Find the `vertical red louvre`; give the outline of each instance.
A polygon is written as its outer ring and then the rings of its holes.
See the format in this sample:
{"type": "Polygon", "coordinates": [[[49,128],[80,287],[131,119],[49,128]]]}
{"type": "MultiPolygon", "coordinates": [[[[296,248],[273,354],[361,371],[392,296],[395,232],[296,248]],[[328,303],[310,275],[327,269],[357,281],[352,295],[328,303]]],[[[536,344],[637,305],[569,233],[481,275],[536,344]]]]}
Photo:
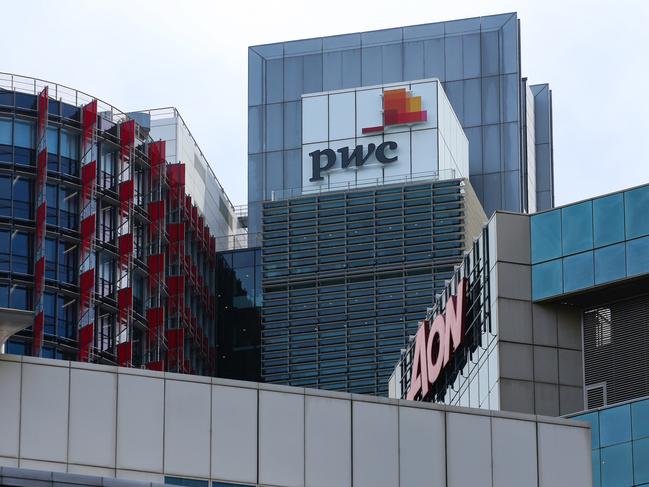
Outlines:
{"type": "Polygon", "coordinates": [[[133,351],[132,342],[129,341],[118,344],[117,349],[117,353],[118,365],[124,367],[128,367],[132,366],[132,353],[133,351]]]}
{"type": "Polygon", "coordinates": [[[163,329],[164,321],[164,308],[160,307],[155,308],[149,308],[147,311],[147,321],[149,328],[149,345],[153,344],[163,329]]]}
{"type": "Polygon", "coordinates": [[[148,156],[151,167],[150,178],[151,186],[153,186],[159,179],[161,177],[163,168],[166,161],[166,145],[165,141],[159,141],[148,144],[148,156]]]}
{"type": "Polygon", "coordinates": [[[32,349],[32,355],[40,357],[44,335],[44,268],[45,260],[44,251],[46,227],[46,214],[47,210],[46,195],[47,163],[47,131],[49,99],[48,94],[48,87],[45,87],[38,96],[37,106],[38,110],[37,121],[37,177],[35,190],[36,194],[36,238],[34,244],[35,272],[34,277],[35,281],[34,300],[34,319],[32,349]]]}
{"type": "Polygon", "coordinates": [[[149,270],[149,281],[150,289],[154,289],[158,283],[164,279],[165,259],[165,254],[148,255],[147,262],[149,270]]]}
{"type": "Polygon", "coordinates": [[[96,260],[95,245],[96,223],[96,201],[95,194],[96,188],[97,162],[97,101],[94,100],[81,108],[81,126],[82,130],[81,147],[81,161],[82,197],[80,203],[80,231],[82,244],[79,254],[79,282],[80,292],[78,329],[79,361],[92,361],[92,349],[94,341],[95,305],[95,274],[96,260]]]}
{"type": "Polygon", "coordinates": [[[129,233],[118,236],[118,247],[120,262],[120,266],[122,267],[126,266],[133,253],[133,234],[129,233]]]}
{"type": "Polygon", "coordinates": [[[164,199],[159,201],[153,201],[148,204],[148,210],[150,221],[149,234],[152,240],[160,231],[165,220],[165,203],[164,199]]]}

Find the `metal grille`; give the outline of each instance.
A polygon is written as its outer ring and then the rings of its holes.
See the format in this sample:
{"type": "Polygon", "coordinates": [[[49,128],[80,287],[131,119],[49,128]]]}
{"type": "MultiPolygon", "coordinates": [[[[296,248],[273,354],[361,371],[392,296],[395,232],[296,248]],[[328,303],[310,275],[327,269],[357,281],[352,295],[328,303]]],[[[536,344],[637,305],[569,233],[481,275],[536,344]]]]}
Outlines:
{"type": "Polygon", "coordinates": [[[584,342],[585,383],[587,390],[587,399],[589,408],[616,403],[648,395],[649,391],[649,294],[586,310],[583,316],[584,342]],[[597,386],[606,383],[605,394],[603,388],[597,386]]]}

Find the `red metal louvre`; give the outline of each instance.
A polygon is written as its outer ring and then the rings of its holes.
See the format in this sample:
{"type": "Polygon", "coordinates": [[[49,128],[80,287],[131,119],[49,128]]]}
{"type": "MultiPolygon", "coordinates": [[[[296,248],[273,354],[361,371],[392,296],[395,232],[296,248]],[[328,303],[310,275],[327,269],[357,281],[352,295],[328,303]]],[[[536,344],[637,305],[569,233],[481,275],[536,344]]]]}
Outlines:
{"type": "Polygon", "coordinates": [[[134,183],[132,179],[121,182],[119,186],[120,209],[122,214],[125,215],[128,213],[128,209],[131,204],[133,200],[134,194],[134,183]]]}
{"type": "Polygon", "coordinates": [[[91,196],[93,188],[96,183],[97,173],[97,165],[96,161],[92,161],[82,167],[81,172],[82,193],[83,203],[89,200],[91,196]]]}
{"type": "Polygon", "coordinates": [[[152,184],[160,178],[165,163],[166,155],[166,145],[165,141],[159,141],[148,144],[148,154],[150,165],[151,165],[150,180],[152,184]]]}
{"type": "Polygon", "coordinates": [[[79,361],[89,361],[90,357],[90,352],[94,339],[94,325],[95,324],[91,323],[79,329],[78,337],[79,347],[79,361]]]}
{"type": "Polygon", "coordinates": [[[43,292],[44,288],[45,259],[45,256],[42,256],[36,263],[35,267],[34,278],[34,289],[35,295],[39,295],[43,292]]]}
{"type": "Polygon", "coordinates": [[[159,282],[161,282],[164,276],[165,262],[165,254],[156,254],[148,256],[147,260],[147,264],[149,269],[149,284],[151,289],[155,288],[156,284],[159,282]]]}
{"type": "Polygon", "coordinates": [[[170,203],[175,206],[181,203],[181,199],[184,195],[185,177],[185,169],[184,164],[180,163],[178,164],[170,164],[166,166],[167,170],[167,176],[169,180],[170,190],[169,194],[170,196],[170,203]]]}
{"type": "Polygon", "coordinates": [[[155,308],[149,308],[147,311],[147,320],[149,328],[149,333],[148,337],[149,341],[149,345],[152,345],[163,328],[164,322],[164,308],[160,307],[155,308]]]}
{"type": "Polygon", "coordinates": [[[182,369],[184,362],[184,342],[185,330],[181,328],[179,329],[172,329],[165,332],[167,340],[168,348],[167,360],[169,369],[171,370],[182,369]]]}
{"type": "Polygon", "coordinates": [[[129,157],[130,146],[134,144],[135,138],[135,123],[133,119],[123,122],[120,126],[120,136],[121,154],[124,159],[129,157]]]}
{"type": "Polygon", "coordinates": [[[81,274],[79,277],[80,299],[81,297],[80,306],[81,314],[87,310],[89,306],[91,294],[94,289],[94,285],[95,281],[94,276],[94,268],[92,268],[87,271],[81,274]]]}
{"type": "Polygon", "coordinates": [[[165,361],[161,360],[160,361],[150,362],[145,365],[146,369],[156,371],[160,371],[160,372],[164,371],[164,362],[165,361]]]}
{"type": "Polygon", "coordinates": [[[132,353],[133,349],[131,341],[121,343],[117,345],[117,351],[118,365],[124,367],[130,367],[132,364],[132,353]]]}
{"type": "Polygon", "coordinates": [[[80,226],[80,231],[83,251],[86,252],[90,247],[92,238],[94,237],[96,229],[96,215],[92,214],[81,221],[80,226]]]}
{"type": "Polygon", "coordinates": [[[165,220],[165,203],[164,199],[159,201],[153,201],[148,204],[148,211],[149,217],[151,221],[149,228],[149,234],[152,238],[157,235],[162,225],[165,220]]]}
{"type": "Polygon", "coordinates": [[[43,150],[38,153],[37,158],[37,180],[36,182],[39,189],[44,186],[46,182],[47,170],[47,150],[43,150]]]}
{"type": "Polygon", "coordinates": [[[132,307],[133,303],[133,293],[131,287],[126,287],[118,290],[117,295],[118,306],[120,313],[120,317],[128,311],[132,307]]]}
{"type": "Polygon", "coordinates": [[[118,248],[120,260],[120,265],[123,267],[128,261],[133,252],[133,234],[129,233],[119,236],[118,241],[118,248]]]}
{"type": "Polygon", "coordinates": [[[93,100],[93,101],[86,105],[82,108],[83,130],[83,137],[84,141],[88,141],[92,137],[94,128],[96,124],[97,118],[97,100],[93,100]]]}
{"type": "Polygon", "coordinates": [[[167,284],[169,291],[169,298],[168,300],[170,315],[174,315],[178,312],[182,312],[184,305],[184,289],[185,287],[184,276],[167,276],[167,284]]]}
{"type": "Polygon", "coordinates": [[[47,206],[45,201],[43,201],[40,206],[38,206],[36,214],[36,236],[38,241],[42,242],[45,236],[46,226],[46,220],[47,206]]]}

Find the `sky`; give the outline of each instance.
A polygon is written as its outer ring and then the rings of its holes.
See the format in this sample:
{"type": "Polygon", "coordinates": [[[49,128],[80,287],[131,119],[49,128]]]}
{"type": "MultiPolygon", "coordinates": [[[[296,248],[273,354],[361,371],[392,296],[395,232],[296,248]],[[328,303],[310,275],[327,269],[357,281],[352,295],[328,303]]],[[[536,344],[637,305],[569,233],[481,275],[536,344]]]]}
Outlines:
{"type": "Polygon", "coordinates": [[[178,108],[234,205],[247,203],[247,47],[251,45],[517,11],[521,22],[522,74],[531,84],[549,82],[553,93],[555,184],[556,204],[559,205],[649,182],[649,95],[646,85],[649,73],[649,2],[642,0],[534,0],[398,0],[327,0],[323,1],[271,0],[210,1],[196,0],[23,0],[2,6],[3,25],[0,46],[0,71],[41,78],[85,91],[125,111],[170,106],[178,108]]]}

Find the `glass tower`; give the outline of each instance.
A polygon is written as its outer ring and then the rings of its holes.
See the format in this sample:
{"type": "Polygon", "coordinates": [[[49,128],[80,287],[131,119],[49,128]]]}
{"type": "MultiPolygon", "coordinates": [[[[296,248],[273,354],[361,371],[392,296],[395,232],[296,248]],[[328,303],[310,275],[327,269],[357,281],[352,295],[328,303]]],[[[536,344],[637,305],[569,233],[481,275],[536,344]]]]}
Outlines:
{"type": "Polygon", "coordinates": [[[248,169],[249,229],[251,235],[261,231],[262,202],[271,198],[273,191],[293,189],[301,187],[301,95],[308,93],[436,77],[440,79],[469,140],[470,170],[471,183],[488,216],[495,210],[536,211],[553,207],[551,91],[547,85],[528,86],[521,72],[519,21],[515,12],[492,16],[249,47],[248,128],[248,169]]]}

